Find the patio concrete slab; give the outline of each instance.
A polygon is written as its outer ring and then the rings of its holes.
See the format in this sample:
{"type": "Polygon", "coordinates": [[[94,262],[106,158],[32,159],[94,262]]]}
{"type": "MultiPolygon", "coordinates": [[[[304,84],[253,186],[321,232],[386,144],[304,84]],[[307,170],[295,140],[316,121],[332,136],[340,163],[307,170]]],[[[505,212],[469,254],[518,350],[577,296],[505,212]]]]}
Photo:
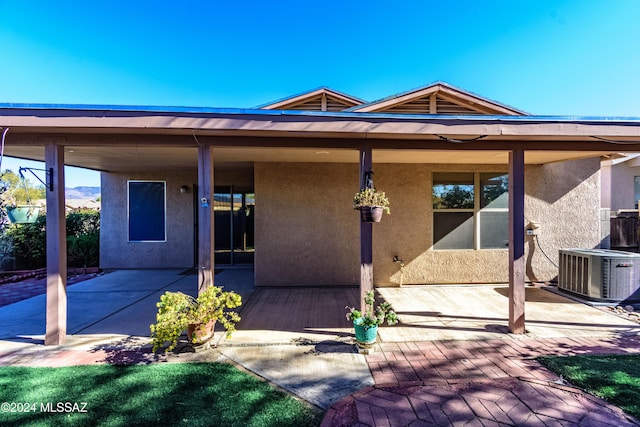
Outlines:
{"type": "MultiPolygon", "coordinates": [[[[197,292],[194,276],[180,275],[181,270],[119,270],[69,287],[67,293],[67,330],[69,335],[85,333],[96,333],[122,335],[149,335],[149,325],[155,317],[156,305],[160,294],[167,290],[181,290],[192,293],[197,292]]],[[[0,339],[17,339],[21,337],[33,337],[44,336],[46,325],[46,295],[43,294],[0,308],[0,339]]]]}
{"type": "MultiPolygon", "coordinates": [[[[510,338],[519,338],[508,333],[508,287],[504,285],[435,285],[433,286],[408,286],[401,288],[377,288],[379,295],[392,304],[399,316],[400,324],[393,327],[383,327],[379,329],[380,339],[384,342],[394,342],[436,340],[466,340],[510,338]]],[[[528,286],[526,290],[525,320],[526,326],[526,336],[539,338],[560,337],[592,337],[640,333],[640,324],[619,317],[609,313],[538,287],[528,286]]]]}
{"type": "Polygon", "coordinates": [[[237,326],[237,330],[230,339],[221,339],[219,345],[236,345],[292,344],[296,345],[302,342],[317,343],[328,340],[339,341],[352,341],[353,327],[347,320],[345,306],[354,306],[358,303],[359,291],[353,287],[281,287],[273,288],[257,288],[240,312],[242,319],[237,326]]]}
{"type": "Polygon", "coordinates": [[[315,345],[302,345],[298,346],[284,345],[249,347],[220,347],[219,351],[225,356],[247,369],[322,409],[326,409],[344,397],[374,383],[365,358],[358,354],[354,346],[345,343],[326,341],[315,345]]]}
{"type": "MultiPolygon", "coordinates": [[[[426,285],[397,288],[377,288],[378,303],[384,300],[390,302],[398,314],[400,323],[392,327],[384,326],[379,329],[379,339],[383,342],[400,342],[458,340],[517,339],[522,338],[508,333],[508,287],[504,285],[426,285]]],[[[276,288],[258,288],[242,309],[238,330],[229,341],[220,336],[219,345],[233,345],[294,344],[304,341],[315,343],[330,340],[353,342],[353,327],[345,318],[345,307],[358,305],[359,292],[356,287],[315,288],[296,288],[280,287],[276,288]]],[[[593,337],[640,333],[640,324],[539,287],[527,286],[526,291],[526,337],[593,337]]]]}

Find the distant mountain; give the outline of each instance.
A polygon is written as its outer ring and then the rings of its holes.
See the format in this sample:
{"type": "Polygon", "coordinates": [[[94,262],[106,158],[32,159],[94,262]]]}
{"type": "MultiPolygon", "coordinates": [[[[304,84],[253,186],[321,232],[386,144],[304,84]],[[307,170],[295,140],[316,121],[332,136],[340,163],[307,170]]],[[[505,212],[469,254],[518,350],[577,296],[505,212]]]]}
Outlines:
{"type": "Polygon", "coordinates": [[[95,187],[82,186],[78,187],[70,188],[65,188],[65,199],[88,199],[95,200],[100,197],[101,191],[100,187],[95,187]]]}

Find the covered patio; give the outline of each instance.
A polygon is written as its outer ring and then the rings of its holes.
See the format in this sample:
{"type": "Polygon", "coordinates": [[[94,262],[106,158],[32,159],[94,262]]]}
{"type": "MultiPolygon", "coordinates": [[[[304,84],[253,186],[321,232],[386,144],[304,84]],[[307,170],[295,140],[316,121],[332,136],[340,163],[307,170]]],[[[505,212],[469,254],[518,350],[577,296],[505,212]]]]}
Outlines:
{"type": "MultiPolygon", "coordinates": [[[[64,164],[86,167],[117,175],[119,186],[111,195],[125,194],[127,179],[155,179],[165,171],[195,178],[193,197],[188,208],[172,191],[166,204],[188,211],[196,224],[194,244],[184,236],[195,233],[189,220],[179,222],[183,228],[167,227],[181,246],[155,246],[149,257],[160,263],[195,253],[199,290],[214,283],[214,196],[217,170],[262,174],[256,185],[269,181],[270,186],[257,196],[256,209],[265,219],[271,206],[259,205],[261,197],[278,205],[271,219],[288,210],[286,182],[277,181],[284,164],[315,173],[304,182],[323,185],[342,196],[363,187],[366,175],[381,165],[388,165],[390,184],[402,190],[416,173],[421,180],[398,200],[403,209],[395,211],[396,228],[376,238],[409,250],[416,260],[413,292],[439,289],[418,286],[431,281],[421,271],[440,273],[445,269],[468,274],[464,279],[444,282],[451,284],[499,273],[501,282],[508,282],[506,290],[472,291],[468,307],[487,306],[500,312],[467,313],[466,306],[455,306],[456,286],[449,286],[437,297],[419,294],[412,297],[422,305],[399,310],[403,322],[432,332],[447,325],[472,334],[534,331],[537,324],[564,324],[525,315],[525,298],[535,305],[538,292],[525,289],[529,266],[525,246],[525,198],[525,168],[530,167],[536,199],[566,214],[566,207],[555,202],[565,193],[546,192],[545,185],[560,184],[597,198],[599,191],[589,191],[598,180],[600,156],[613,155],[620,151],[640,151],[639,120],[618,119],[467,114],[416,114],[350,110],[340,112],[195,108],[16,105],[0,105],[0,125],[8,132],[3,154],[45,161],[47,173],[47,344],[63,344],[67,333],[66,246],[64,231],[64,164]],[[480,252],[477,244],[462,257],[454,251],[433,251],[431,219],[422,223],[418,240],[412,227],[404,227],[402,241],[398,241],[400,227],[410,223],[411,213],[426,207],[432,215],[428,191],[434,171],[456,170],[473,164],[476,183],[482,171],[508,174],[508,235],[501,249],[480,252]],[[561,162],[590,158],[586,176],[579,163],[565,169],[561,162]],[[478,325],[449,323],[450,316],[482,322],[478,325]],[[540,179],[537,166],[561,165],[540,179]],[[449,296],[455,310],[442,311],[449,296]],[[432,169],[419,168],[420,164],[436,165],[432,169]],[[330,173],[322,173],[326,164],[331,164],[330,173]],[[482,275],[475,275],[475,268],[483,268],[482,275]]],[[[310,287],[304,293],[349,294],[354,291],[344,286],[357,284],[357,298],[341,296],[335,301],[350,301],[350,305],[359,306],[362,296],[375,285],[375,275],[382,273],[385,286],[402,284],[391,273],[393,253],[375,250],[373,225],[354,221],[345,212],[351,208],[340,204],[341,222],[328,237],[325,229],[310,227],[308,222],[297,222],[297,242],[317,241],[324,245],[320,254],[292,245],[287,251],[273,251],[282,231],[291,229],[300,215],[284,218],[274,235],[273,221],[260,230],[260,241],[256,241],[256,280],[266,287],[287,272],[293,272],[284,284],[292,290],[303,284],[310,287]],[[385,259],[385,264],[374,270],[374,259],[385,259]],[[327,288],[314,289],[314,279],[327,288]]],[[[293,313],[316,313],[317,318],[336,318],[335,314],[304,306],[302,301],[283,304],[298,328],[305,323],[293,313]]],[[[576,226],[575,222],[552,224],[558,245],[580,241],[580,233],[563,233],[563,227],[576,226]]],[[[579,214],[587,208],[592,219],[598,207],[583,197],[568,200],[566,206],[579,214]]],[[[122,246],[109,252],[132,258],[145,245],[124,238],[122,246]]],[[[588,245],[597,246],[597,223],[585,222],[588,245]]],[[[295,207],[303,207],[311,186],[293,199],[295,207]]],[[[116,231],[127,230],[121,219],[113,212],[111,220],[116,231]]],[[[406,290],[378,289],[394,304],[395,293],[406,290]]],[[[182,183],[170,176],[168,190],[182,190],[182,183]]],[[[555,310],[541,311],[546,316],[568,310],[553,302],[555,310]]],[[[464,95],[466,106],[475,106],[479,99],[464,95]]],[[[314,196],[312,207],[324,204],[322,194],[314,196]]],[[[537,213],[552,221],[544,208],[537,213]]],[[[437,107],[435,92],[428,96],[437,107]]],[[[117,201],[126,207],[126,196],[117,201]]],[[[103,213],[110,202],[105,196],[103,213]]],[[[329,330],[341,325],[327,323],[329,330]]],[[[403,335],[402,326],[393,335],[403,335]]]]}
{"type": "MultiPolygon", "coordinates": [[[[389,301],[398,313],[399,324],[392,327],[384,326],[379,329],[379,344],[434,341],[495,340],[550,338],[616,338],[640,334],[640,324],[536,286],[526,286],[527,331],[524,335],[510,334],[508,330],[508,284],[492,285],[415,286],[394,288],[377,288],[378,301],[389,301]]],[[[359,303],[358,287],[329,288],[321,287],[254,287],[252,268],[230,268],[221,270],[215,277],[217,284],[242,295],[244,303],[240,310],[242,319],[232,337],[226,340],[220,328],[216,341],[220,347],[311,345],[322,343],[354,344],[353,327],[345,318],[345,306],[359,303]]],[[[195,294],[197,290],[197,276],[177,270],[125,270],[113,272],[69,287],[69,345],[92,345],[131,337],[141,344],[149,341],[149,325],[155,321],[156,305],[161,294],[168,290],[195,294]]],[[[3,346],[41,345],[44,341],[45,327],[44,323],[45,295],[41,295],[0,308],[0,340],[3,346]]]]}
{"type": "MultiPolygon", "coordinates": [[[[396,288],[377,288],[378,300],[390,302],[398,314],[399,324],[393,327],[385,326],[379,328],[379,343],[400,343],[430,341],[448,341],[532,338],[556,338],[617,337],[640,334],[640,324],[617,316],[607,311],[584,304],[537,286],[529,286],[525,289],[527,320],[525,335],[509,334],[508,303],[508,284],[496,285],[433,285],[396,288]]],[[[345,318],[345,305],[357,304],[359,296],[358,288],[335,289],[302,287],[298,288],[257,288],[242,311],[243,319],[231,339],[221,339],[220,346],[232,346],[309,343],[328,341],[353,342],[353,328],[345,318]]]]}

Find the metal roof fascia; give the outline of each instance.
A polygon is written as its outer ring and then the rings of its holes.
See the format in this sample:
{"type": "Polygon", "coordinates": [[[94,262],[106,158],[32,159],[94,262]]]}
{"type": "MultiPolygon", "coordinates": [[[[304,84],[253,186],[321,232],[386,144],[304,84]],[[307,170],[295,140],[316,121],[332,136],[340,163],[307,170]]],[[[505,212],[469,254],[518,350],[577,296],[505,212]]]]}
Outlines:
{"type": "Polygon", "coordinates": [[[432,121],[457,121],[490,122],[500,121],[507,122],[532,122],[594,123],[599,122],[609,123],[616,122],[640,125],[640,117],[600,116],[536,116],[530,115],[524,116],[502,115],[458,115],[424,114],[372,113],[348,112],[329,112],[294,110],[273,110],[230,108],[198,107],[142,106],[102,105],[74,104],[36,104],[0,103],[0,110],[18,110],[85,111],[100,111],[118,113],[162,113],[179,115],[184,114],[233,115],[272,116],[298,116],[362,120],[375,119],[379,120],[418,121],[427,120],[432,121]]]}

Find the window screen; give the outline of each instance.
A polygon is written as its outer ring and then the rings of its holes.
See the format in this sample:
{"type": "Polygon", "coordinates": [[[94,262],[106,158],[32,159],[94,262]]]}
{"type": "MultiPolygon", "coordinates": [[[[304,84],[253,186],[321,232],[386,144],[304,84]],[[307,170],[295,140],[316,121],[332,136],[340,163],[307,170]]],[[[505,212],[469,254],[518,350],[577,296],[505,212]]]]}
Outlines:
{"type": "Polygon", "coordinates": [[[129,241],[166,241],[166,206],[165,201],[166,187],[166,183],[162,181],[128,181],[128,199],[129,241]]]}
{"type": "Polygon", "coordinates": [[[453,172],[439,173],[435,172],[433,176],[432,198],[433,214],[433,248],[437,250],[450,249],[498,249],[507,247],[508,235],[508,175],[503,172],[488,173],[468,172],[453,172]]]}

